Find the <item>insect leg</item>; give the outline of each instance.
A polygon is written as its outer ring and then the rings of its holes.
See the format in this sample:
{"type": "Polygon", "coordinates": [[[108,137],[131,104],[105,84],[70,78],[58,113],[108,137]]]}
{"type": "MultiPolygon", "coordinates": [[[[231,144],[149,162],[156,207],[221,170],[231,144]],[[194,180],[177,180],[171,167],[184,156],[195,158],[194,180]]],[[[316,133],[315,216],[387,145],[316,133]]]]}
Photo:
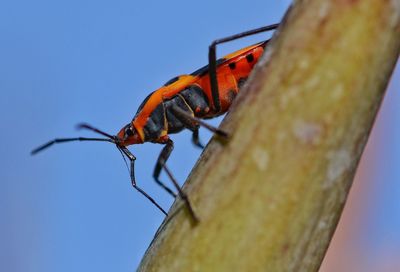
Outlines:
{"type": "Polygon", "coordinates": [[[199,129],[197,126],[196,128],[191,131],[193,131],[192,136],[192,143],[196,146],[202,149],[204,148],[204,145],[200,142],[199,137],[199,129]]]}
{"type": "Polygon", "coordinates": [[[171,196],[176,197],[176,195],[170,188],[160,181],[159,177],[162,168],[169,157],[173,149],[174,145],[172,140],[168,140],[168,141],[162,150],[157,160],[153,173],[153,177],[158,185],[159,185],[168,192],[171,196]]]}
{"type": "Polygon", "coordinates": [[[208,54],[209,62],[209,71],[210,83],[213,100],[214,105],[216,112],[219,112],[221,108],[219,96],[217,77],[216,69],[217,67],[216,49],[216,45],[224,43],[259,33],[273,30],[277,28],[279,24],[274,24],[247,31],[233,35],[220,39],[214,40],[209,47],[209,56],[208,54]]]}
{"type": "Polygon", "coordinates": [[[181,199],[185,202],[187,208],[194,222],[198,223],[199,221],[199,220],[194,211],[189,200],[188,196],[184,193],[176,180],[172,174],[172,173],[166,165],[165,163],[163,166],[163,167],[165,171],[173,183],[177,190],[181,199]]]}
{"type": "Polygon", "coordinates": [[[194,127],[199,125],[204,127],[214,133],[222,137],[227,138],[228,134],[222,130],[221,130],[210,125],[200,119],[193,116],[187,112],[183,110],[178,107],[175,106],[171,108],[177,118],[188,128],[191,129],[194,127]]]}
{"type": "Polygon", "coordinates": [[[150,196],[143,190],[139,187],[137,185],[135,180],[134,169],[134,163],[136,159],[136,157],[125,147],[120,147],[120,148],[125,155],[127,156],[130,161],[130,172],[131,182],[133,187],[150,201],[163,213],[167,216],[168,215],[166,211],[150,196]]]}
{"type": "MultiPolygon", "coordinates": [[[[194,212],[187,195],[183,192],[180,186],[174,177],[169,169],[166,165],[166,161],[171,153],[173,149],[173,141],[169,139],[168,139],[165,146],[160,154],[159,158],[158,158],[154,173],[154,176],[156,180],[157,180],[160,173],[162,167],[165,170],[168,176],[177,190],[180,197],[184,202],[192,218],[195,222],[199,221],[197,217],[194,212]]],[[[175,195],[172,191],[171,189],[169,192],[175,195]]]]}

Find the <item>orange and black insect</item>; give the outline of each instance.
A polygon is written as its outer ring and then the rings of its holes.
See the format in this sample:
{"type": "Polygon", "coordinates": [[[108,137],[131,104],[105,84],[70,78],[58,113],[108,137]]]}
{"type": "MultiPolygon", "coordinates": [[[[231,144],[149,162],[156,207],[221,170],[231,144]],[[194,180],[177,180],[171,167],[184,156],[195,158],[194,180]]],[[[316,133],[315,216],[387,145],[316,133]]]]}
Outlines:
{"type": "Polygon", "coordinates": [[[79,125],[79,127],[93,131],[107,138],[87,138],[83,137],[73,138],[61,138],[55,139],[33,150],[32,154],[38,153],[54,144],[75,141],[102,141],[114,143],[119,151],[130,160],[130,176],[133,187],[147,198],[166,215],[165,210],[151,197],[136,184],[134,172],[134,166],[135,156],[128,150],[126,146],[148,142],[157,143],[165,145],[158,158],[153,174],[155,181],[172,196],[176,198],[176,193],[159,180],[160,172],[164,169],[176,188],[180,197],[184,200],[193,219],[198,221],[187,197],[183,192],[167,167],[166,162],[173,149],[173,141],[169,138],[169,134],[176,133],[186,128],[193,132],[192,141],[196,146],[203,147],[199,141],[198,133],[200,125],[223,137],[227,137],[226,133],[205,123],[200,119],[208,119],[226,113],[244,82],[263,53],[268,40],[247,47],[230,54],[220,59],[216,60],[216,45],[259,33],[276,29],[279,24],[274,24],[213,41],[209,48],[209,64],[188,75],[181,75],[170,80],[157,90],[148,95],[139,107],[134,118],[115,135],[111,135],[86,124],[79,125]]]}

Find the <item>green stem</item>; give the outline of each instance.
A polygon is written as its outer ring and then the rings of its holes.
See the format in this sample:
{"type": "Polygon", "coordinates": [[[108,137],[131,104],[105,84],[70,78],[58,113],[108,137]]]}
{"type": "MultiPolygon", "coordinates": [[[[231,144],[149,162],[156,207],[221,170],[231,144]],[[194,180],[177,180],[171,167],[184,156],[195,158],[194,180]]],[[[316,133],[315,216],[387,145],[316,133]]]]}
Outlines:
{"type": "Polygon", "coordinates": [[[180,208],[183,202],[178,200],[170,211],[171,216],[163,223],[141,262],[139,271],[318,271],[336,226],[347,197],[355,172],[400,49],[400,5],[398,0],[297,0],[285,17],[284,21],[257,67],[222,124],[222,129],[231,133],[231,138],[225,144],[215,139],[206,148],[184,188],[189,197],[200,220],[199,224],[193,225],[186,210],[180,208]]]}

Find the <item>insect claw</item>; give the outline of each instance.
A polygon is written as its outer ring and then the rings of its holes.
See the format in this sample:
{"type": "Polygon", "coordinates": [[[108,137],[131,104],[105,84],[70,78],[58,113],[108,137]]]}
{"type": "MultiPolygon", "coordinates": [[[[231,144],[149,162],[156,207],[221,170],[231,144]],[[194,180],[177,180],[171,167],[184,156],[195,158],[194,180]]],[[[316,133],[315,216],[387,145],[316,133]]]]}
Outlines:
{"type": "Polygon", "coordinates": [[[214,132],[217,134],[217,135],[226,139],[229,139],[230,137],[229,133],[225,132],[224,130],[218,129],[214,132]]]}

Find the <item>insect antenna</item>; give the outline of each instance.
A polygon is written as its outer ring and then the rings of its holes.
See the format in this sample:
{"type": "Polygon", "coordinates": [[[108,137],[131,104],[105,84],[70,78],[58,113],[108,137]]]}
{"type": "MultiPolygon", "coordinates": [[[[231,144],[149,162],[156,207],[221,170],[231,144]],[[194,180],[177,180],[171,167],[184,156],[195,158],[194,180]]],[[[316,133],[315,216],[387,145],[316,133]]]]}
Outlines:
{"type": "Polygon", "coordinates": [[[114,140],[115,142],[115,136],[113,136],[92,126],[88,124],[84,123],[81,123],[76,126],[77,129],[85,129],[90,130],[94,132],[102,135],[106,137],[114,140]]]}
{"type": "Polygon", "coordinates": [[[97,141],[108,142],[116,144],[116,140],[115,136],[113,136],[102,131],[87,124],[80,124],[76,127],[82,130],[82,128],[90,130],[107,137],[108,138],[98,138],[86,137],[64,138],[57,138],[46,143],[36,148],[31,151],[31,155],[34,155],[50,147],[55,144],[62,143],[77,141],[97,141]]]}

